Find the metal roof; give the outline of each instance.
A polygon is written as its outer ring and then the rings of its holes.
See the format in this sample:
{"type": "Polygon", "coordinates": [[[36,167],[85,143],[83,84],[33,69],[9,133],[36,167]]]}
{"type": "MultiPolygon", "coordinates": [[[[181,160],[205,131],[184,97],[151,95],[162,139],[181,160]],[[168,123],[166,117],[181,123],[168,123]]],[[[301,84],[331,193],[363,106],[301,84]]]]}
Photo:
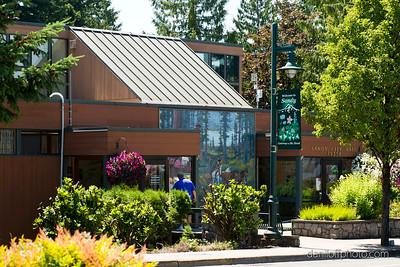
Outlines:
{"type": "Polygon", "coordinates": [[[245,108],[251,108],[244,98],[211,68],[196,55],[182,40],[177,38],[143,35],[113,31],[74,27],[70,27],[72,32],[124,83],[129,87],[142,103],[224,107],[245,108]]]}

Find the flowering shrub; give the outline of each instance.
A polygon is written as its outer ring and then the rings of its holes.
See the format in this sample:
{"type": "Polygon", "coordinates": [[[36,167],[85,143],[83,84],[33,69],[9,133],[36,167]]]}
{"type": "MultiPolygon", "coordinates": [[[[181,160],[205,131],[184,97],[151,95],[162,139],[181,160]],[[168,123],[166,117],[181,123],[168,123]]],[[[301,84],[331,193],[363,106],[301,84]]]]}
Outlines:
{"type": "Polygon", "coordinates": [[[146,172],[145,162],[142,156],[137,152],[127,152],[124,150],[118,155],[109,159],[106,163],[106,172],[109,178],[111,184],[116,184],[125,183],[129,185],[138,185],[140,181],[144,179],[146,172]]]}

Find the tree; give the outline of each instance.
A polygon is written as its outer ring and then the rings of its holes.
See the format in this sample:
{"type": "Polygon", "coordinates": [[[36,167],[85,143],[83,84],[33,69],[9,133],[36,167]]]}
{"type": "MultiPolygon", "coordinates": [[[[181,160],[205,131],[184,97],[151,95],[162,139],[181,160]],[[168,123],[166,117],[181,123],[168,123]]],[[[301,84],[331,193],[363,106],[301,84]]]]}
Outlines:
{"type": "MultiPolygon", "coordinates": [[[[17,105],[18,100],[31,101],[36,101],[43,97],[43,93],[53,88],[60,83],[60,79],[67,69],[77,64],[78,58],[69,56],[57,62],[53,63],[48,62],[39,67],[33,66],[19,67],[20,63],[25,61],[33,53],[40,53],[38,47],[47,42],[49,38],[55,37],[64,29],[64,22],[58,22],[49,25],[41,30],[36,32],[32,32],[25,36],[17,35],[12,40],[8,39],[0,38],[0,82],[1,86],[0,91],[0,122],[9,122],[17,116],[19,110],[17,105]]],[[[17,16],[16,9],[20,2],[14,1],[8,1],[8,3],[0,4],[0,32],[6,32],[7,25],[10,25],[17,16]]]]}
{"type": "Polygon", "coordinates": [[[363,142],[367,149],[371,150],[382,166],[382,229],[381,244],[386,247],[389,243],[389,210],[390,188],[390,170],[395,160],[399,157],[400,145],[398,141],[400,136],[400,88],[399,84],[400,76],[400,41],[398,37],[398,30],[400,26],[400,3],[395,0],[353,0],[343,21],[338,25],[328,22],[327,40],[326,44],[320,45],[319,49],[327,58],[329,62],[328,66],[322,74],[318,83],[306,82],[303,87],[302,97],[303,105],[303,113],[310,123],[314,124],[317,135],[327,135],[344,143],[356,140],[363,142]]]}
{"type": "Polygon", "coordinates": [[[270,25],[275,18],[275,13],[274,6],[271,0],[241,0],[239,9],[238,10],[237,18],[234,21],[235,26],[237,34],[238,42],[245,46],[246,49],[250,49],[252,46],[246,47],[248,46],[246,41],[249,34],[257,34],[262,27],[266,25],[270,25]]]}
{"type": "Polygon", "coordinates": [[[24,5],[19,8],[21,12],[20,16],[20,20],[29,22],[48,23],[69,19],[69,23],[74,26],[116,30],[120,30],[121,24],[117,24],[118,12],[111,7],[111,0],[54,0],[50,1],[46,0],[30,0],[30,3],[24,5]]]}
{"type": "Polygon", "coordinates": [[[152,4],[155,16],[153,22],[157,29],[157,33],[161,35],[171,36],[194,39],[212,41],[219,41],[223,39],[224,28],[223,24],[226,13],[225,6],[227,0],[152,0],[152,4]]]}
{"type": "MultiPolygon", "coordinates": [[[[255,90],[253,90],[253,84],[250,80],[251,73],[258,73],[258,88],[264,91],[264,95],[260,102],[259,108],[265,108],[269,107],[270,100],[270,80],[271,58],[271,24],[269,22],[259,30],[257,34],[250,34],[249,36],[254,42],[251,49],[245,51],[243,61],[243,96],[255,107],[255,90]]],[[[300,3],[287,0],[281,0],[276,2],[276,14],[278,19],[279,31],[279,43],[290,44],[295,44],[297,47],[296,53],[298,57],[298,64],[303,65],[303,59],[314,55],[313,51],[318,39],[314,38],[309,32],[305,31],[303,26],[312,23],[315,15],[307,13],[300,3]]],[[[302,80],[302,76],[291,81],[285,75],[281,75],[278,81],[278,88],[292,88],[300,85],[302,80]]],[[[287,55],[280,54],[278,62],[278,66],[284,66],[287,61],[287,55]]],[[[309,75],[309,72],[307,72],[301,75],[309,75]]]]}

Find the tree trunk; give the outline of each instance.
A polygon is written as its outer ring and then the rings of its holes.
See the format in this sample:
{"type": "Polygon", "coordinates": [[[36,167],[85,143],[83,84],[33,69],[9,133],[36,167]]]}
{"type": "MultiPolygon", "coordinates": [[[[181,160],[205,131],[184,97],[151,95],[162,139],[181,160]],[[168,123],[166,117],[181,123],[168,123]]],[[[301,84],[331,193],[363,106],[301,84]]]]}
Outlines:
{"type": "Polygon", "coordinates": [[[388,161],[389,160],[384,160],[382,166],[382,200],[382,218],[381,239],[381,245],[384,246],[389,246],[390,231],[389,226],[389,215],[390,193],[390,165],[388,161]]]}

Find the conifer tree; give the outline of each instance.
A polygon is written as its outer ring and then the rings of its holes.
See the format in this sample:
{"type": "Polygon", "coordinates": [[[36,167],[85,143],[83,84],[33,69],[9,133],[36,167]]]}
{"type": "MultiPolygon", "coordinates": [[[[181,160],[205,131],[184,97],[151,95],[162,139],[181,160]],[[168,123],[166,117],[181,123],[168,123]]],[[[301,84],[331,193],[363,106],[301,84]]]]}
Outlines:
{"type": "Polygon", "coordinates": [[[50,0],[52,1],[45,0],[31,0],[27,3],[19,8],[21,12],[20,19],[24,21],[42,23],[49,23],[69,19],[69,24],[75,26],[95,28],[115,30],[119,30],[121,25],[117,23],[118,13],[111,6],[111,0],[50,0]]]}
{"type": "MultiPolygon", "coordinates": [[[[36,101],[41,99],[44,93],[50,91],[60,83],[60,79],[67,69],[77,64],[78,59],[74,57],[69,56],[56,62],[47,62],[41,66],[25,66],[21,70],[20,63],[25,61],[33,53],[40,54],[39,46],[48,42],[49,38],[57,37],[58,33],[64,29],[64,21],[51,24],[39,31],[29,33],[25,36],[16,34],[13,38],[0,38],[0,122],[8,122],[15,118],[18,114],[18,101],[36,101]]],[[[6,3],[0,4],[0,32],[6,32],[7,27],[18,17],[17,10],[21,1],[10,0],[6,3]]]]}
{"type": "Polygon", "coordinates": [[[213,41],[219,41],[223,39],[224,29],[223,23],[226,15],[225,5],[228,0],[152,0],[152,4],[155,16],[153,23],[157,29],[157,33],[161,35],[172,36],[184,38],[213,41]]]}
{"type": "Polygon", "coordinates": [[[249,34],[257,34],[262,27],[269,24],[274,20],[276,12],[271,0],[241,0],[240,6],[238,10],[238,14],[236,19],[234,19],[234,23],[237,31],[238,42],[244,45],[246,41],[249,34]]]}

